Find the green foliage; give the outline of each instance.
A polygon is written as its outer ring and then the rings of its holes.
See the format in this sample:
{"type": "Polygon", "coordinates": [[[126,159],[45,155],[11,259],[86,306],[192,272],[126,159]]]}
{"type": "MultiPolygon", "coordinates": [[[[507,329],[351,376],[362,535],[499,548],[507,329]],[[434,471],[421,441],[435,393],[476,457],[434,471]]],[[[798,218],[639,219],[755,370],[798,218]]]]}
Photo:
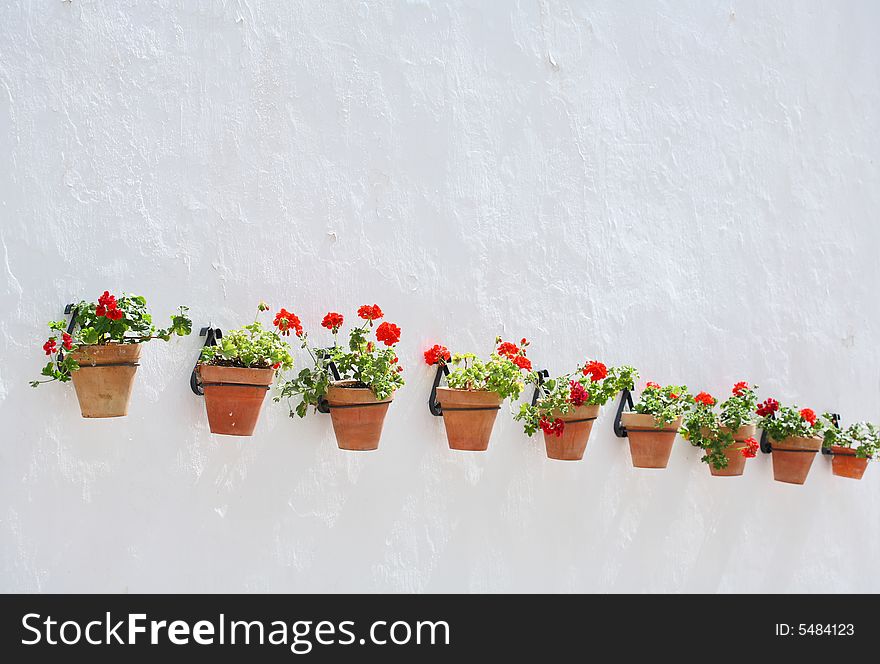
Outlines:
{"type": "Polygon", "coordinates": [[[282,384],[274,400],[286,399],[289,404],[291,399],[299,398],[299,403],[290,409],[290,416],[306,417],[309,407],[316,408],[325,397],[334,378],[331,373],[330,364],[335,364],[341,380],[355,381],[357,385],[371,389],[378,400],[386,400],[393,396],[394,392],[405,384],[397,354],[393,347],[397,342],[381,345],[368,337],[376,319],[370,319],[350,331],[347,348],[338,343],[339,328],[332,328],[333,346],[329,348],[314,349],[309,345],[307,334],[301,335],[302,347],[308,351],[313,361],[312,366],[301,370],[295,377],[282,384]]]}
{"type": "Polygon", "coordinates": [[[70,353],[83,346],[117,343],[143,343],[156,338],[167,342],[174,336],[186,336],[192,332],[192,320],[187,316],[188,308],[182,305],[176,314],[172,314],[170,325],[165,328],[158,328],[154,325],[144,296],[123,294],[117,298],[105,292],[98,303],[82,301],[75,305],[74,326],[72,333],[68,336],[66,321],[55,321],[48,323],[52,333],[47,342],[59,347],[56,356],[45,365],[40,374],[48,379],[31,381],[30,386],[35,387],[42,383],[55,381],[68,382],[79,366],[70,353]]]}
{"type": "Polygon", "coordinates": [[[599,363],[593,363],[601,366],[604,377],[594,380],[595,375],[584,374],[589,363],[577,368],[576,372],[567,374],[541,382],[540,376],[536,373],[530,374],[529,381],[541,389],[541,396],[534,406],[530,403],[523,403],[514,418],[523,423],[524,432],[531,437],[536,432],[543,422],[555,419],[557,413],[566,414],[583,405],[604,405],[624,389],[630,389],[638,376],[636,369],[629,366],[607,368],[599,363]]]}
{"type": "Polygon", "coordinates": [[[715,409],[717,404],[709,405],[702,403],[694,403],[694,407],[685,414],[681,435],[693,445],[704,450],[704,455],[701,460],[720,470],[726,468],[730,463],[724,452],[735,443],[733,434],[744,425],[754,424],[755,420],[754,412],[757,405],[756,387],[750,387],[744,382],[734,387],[733,395],[720,405],[720,411],[715,409]]]}
{"type": "Polygon", "coordinates": [[[844,429],[840,429],[835,425],[833,415],[826,413],[822,416],[823,436],[823,447],[837,446],[849,448],[855,448],[856,456],[859,458],[874,459],[880,451],[880,430],[876,425],[866,422],[855,423],[844,429]]]}
{"type": "Polygon", "coordinates": [[[200,360],[203,364],[247,368],[276,368],[282,371],[289,369],[294,365],[289,346],[276,331],[264,329],[260,321],[256,321],[239,329],[225,333],[215,346],[207,346],[202,349],[200,360]]]}
{"type": "Polygon", "coordinates": [[[639,400],[632,409],[637,413],[651,415],[655,418],[657,428],[666,426],[685,414],[693,402],[693,398],[688,391],[687,387],[682,385],[671,385],[664,387],[649,382],[643,391],[639,400]]]}
{"type": "Polygon", "coordinates": [[[784,406],[774,413],[760,418],[759,425],[772,440],[781,441],[791,437],[801,437],[808,438],[823,437],[824,429],[821,419],[817,419],[812,425],[803,415],[804,411],[795,406],[784,406]]]}
{"type": "Polygon", "coordinates": [[[455,368],[450,370],[447,380],[448,386],[453,389],[484,391],[496,392],[502,400],[510,398],[514,399],[518,398],[525,386],[525,380],[521,369],[508,357],[499,356],[497,352],[493,352],[490,356],[489,360],[484,362],[475,355],[470,353],[452,355],[451,363],[455,368]]]}

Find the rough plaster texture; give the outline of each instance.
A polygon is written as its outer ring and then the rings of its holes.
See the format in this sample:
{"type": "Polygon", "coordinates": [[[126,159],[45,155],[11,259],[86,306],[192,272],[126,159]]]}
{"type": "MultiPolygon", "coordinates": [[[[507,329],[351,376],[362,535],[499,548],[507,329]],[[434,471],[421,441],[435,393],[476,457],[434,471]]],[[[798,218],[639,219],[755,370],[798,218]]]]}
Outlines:
{"type": "Polygon", "coordinates": [[[679,441],[667,472],[635,471],[605,409],[582,464],[551,463],[507,415],[501,416],[488,454],[448,452],[441,423],[424,407],[431,378],[419,355],[429,343],[487,351],[495,334],[530,337],[536,364],[561,372],[588,356],[638,365],[644,377],[722,393],[739,378],[761,384],[764,394],[843,412],[845,419],[880,418],[880,260],[878,5],[873,2],[499,2],[114,2],[45,0],[0,5],[0,187],[2,256],[0,338],[0,590],[27,591],[880,591],[880,578],[863,567],[880,556],[880,471],[871,467],[862,483],[832,478],[828,460],[820,457],[805,488],[773,483],[768,457],[752,460],[743,479],[713,479],[686,443],[679,441]],[[128,419],[84,421],[70,386],[27,387],[42,362],[44,326],[72,298],[96,296],[105,289],[143,292],[162,319],[179,303],[189,304],[197,324],[243,324],[259,299],[295,310],[313,330],[325,312],[376,302],[405,330],[401,353],[410,382],[394,402],[378,454],[338,452],[327,416],[290,421],[283,407],[271,403],[251,441],[210,436],[202,402],[186,383],[201,340],[195,337],[146,348],[128,419]]]}

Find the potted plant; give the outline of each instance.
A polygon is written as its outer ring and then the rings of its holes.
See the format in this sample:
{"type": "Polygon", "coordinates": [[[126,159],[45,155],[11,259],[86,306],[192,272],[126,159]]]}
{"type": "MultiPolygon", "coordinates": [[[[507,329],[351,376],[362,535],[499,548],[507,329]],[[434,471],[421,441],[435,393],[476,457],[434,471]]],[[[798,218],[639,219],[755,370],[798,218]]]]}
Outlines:
{"type": "Polygon", "coordinates": [[[739,382],[733,387],[731,396],[720,405],[720,412],[716,410],[717,400],[703,391],[694,398],[694,406],[683,419],[682,436],[693,445],[702,449],[705,453],[701,460],[708,465],[712,476],[741,476],[744,471],[746,460],[756,456],[759,444],[755,437],[756,430],[754,412],[757,405],[756,389],[745,382],[739,382]]]}
{"type": "Polygon", "coordinates": [[[654,382],[648,382],[632,412],[621,413],[621,424],[626,428],[631,454],[633,466],[640,468],[666,468],[675,438],[682,423],[683,416],[689,409],[693,399],[685,386],[670,385],[663,387],[654,382]]]}
{"type": "Polygon", "coordinates": [[[574,462],[582,459],[595,421],[602,406],[623,389],[632,385],[637,375],[636,370],[628,366],[609,368],[601,362],[592,360],[577,368],[575,372],[544,381],[535,373],[530,377],[542,394],[535,404],[526,403],[522,405],[515,419],[522,421],[525,433],[531,437],[540,428],[543,433],[547,458],[574,462]]]}
{"type": "Polygon", "coordinates": [[[153,324],[143,296],[123,294],[117,297],[106,291],[94,302],[82,301],[74,307],[70,327],[63,320],[49,323],[52,334],[43,346],[43,350],[50,360],[42,369],[43,380],[31,381],[31,387],[54,381],[64,382],[73,381],[83,418],[107,418],[127,415],[133,383],[143,343],[155,339],[167,341],[174,335],[183,336],[191,334],[192,324],[186,313],[188,308],[181,306],[178,313],[172,316],[170,327],[158,330],[153,324]]]}
{"type": "Polygon", "coordinates": [[[875,458],[880,450],[880,429],[872,423],[865,422],[853,424],[846,429],[838,429],[836,418],[827,412],[823,415],[824,437],[823,445],[832,452],[832,465],[833,475],[858,480],[862,479],[869,460],[875,458]]]}
{"type": "Polygon", "coordinates": [[[424,353],[427,365],[447,364],[453,367],[447,377],[447,387],[438,387],[436,391],[437,400],[440,405],[450,449],[462,451],[487,451],[495,419],[504,399],[516,399],[525,387],[524,371],[531,371],[531,361],[526,357],[527,339],[522,339],[519,345],[511,342],[503,342],[499,336],[495,341],[495,349],[486,362],[471,353],[450,355],[444,346],[435,346],[424,353]]]}
{"type": "Polygon", "coordinates": [[[203,348],[197,368],[199,379],[203,389],[210,432],[217,434],[239,436],[251,436],[258,421],[264,400],[277,372],[291,368],[293,364],[289,346],[282,336],[289,336],[291,330],[302,338],[303,332],[299,317],[283,308],[276,314],[273,324],[276,329],[265,329],[259,319],[260,314],[268,310],[269,306],[261,302],[253,323],[224,334],[216,345],[203,348]]]}
{"type": "Polygon", "coordinates": [[[756,411],[760,418],[759,425],[771,441],[774,479],[781,482],[801,485],[804,484],[817,452],[821,449],[823,442],[823,425],[812,409],[793,407],[781,407],[775,399],[769,398],[759,405],[756,411]]]}
{"type": "Polygon", "coordinates": [[[360,307],[357,315],[364,322],[350,331],[347,347],[338,344],[338,334],[344,322],[343,315],[333,312],[327,313],[321,325],[332,333],[333,347],[317,349],[311,347],[306,335],[302,335],[302,345],[311,355],[313,366],[303,370],[294,378],[283,384],[276,399],[299,397],[300,402],[295,409],[291,409],[291,415],[305,416],[310,406],[316,408],[326,401],[339,448],[358,452],[378,449],[385,417],[396,390],[404,385],[403,371],[394,348],[400,339],[401,329],[390,322],[375,323],[385,316],[379,306],[374,304],[360,307]],[[375,325],[375,341],[369,338],[375,325]]]}

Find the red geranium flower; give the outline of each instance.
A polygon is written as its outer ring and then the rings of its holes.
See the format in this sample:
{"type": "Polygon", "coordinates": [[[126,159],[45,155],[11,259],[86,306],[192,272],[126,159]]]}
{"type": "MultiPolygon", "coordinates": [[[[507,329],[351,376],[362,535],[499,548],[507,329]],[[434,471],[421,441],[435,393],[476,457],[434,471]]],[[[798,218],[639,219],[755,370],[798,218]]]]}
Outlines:
{"type": "Polygon", "coordinates": [[[331,312],[326,314],[322,322],[323,327],[332,331],[335,333],[344,323],[344,318],[340,313],[331,312]]]}
{"type": "Polygon", "coordinates": [[[768,417],[779,410],[779,402],[773,398],[768,398],[756,408],[756,414],[762,417],[768,417]]]}
{"type": "Polygon", "coordinates": [[[363,305],[358,310],[358,316],[365,320],[371,321],[381,319],[384,315],[381,309],[378,305],[374,304],[375,305],[363,305]]]}
{"type": "Polygon", "coordinates": [[[385,322],[378,327],[376,331],[376,337],[378,341],[382,342],[387,346],[392,346],[400,341],[401,331],[398,326],[391,323],[385,322]]]}
{"type": "Polygon", "coordinates": [[[706,406],[715,406],[716,401],[711,395],[705,392],[701,392],[693,398],[695,402],[706,406]]]}
{"type": "Polygon", "coordinates": [[[646,389],[661,389],[661,387],[658,383],[650,381],[646,383],[646,389]]]}
{"type": "Polygon", "coordinates": [[[593,382],[606,378],[608,374],[606,365],[601,362],[595,361],[590,361],[585,366],[582,373],[586,376],[590,376],[593,382]]]}
{"type": "Polygon", "coordinates": [[[57,348],[57,343],[54,337],[48,340],[43,346],[43,350],[47,356],[50,356],[56,352],[57,348]]]}
{"type": "Polygon", "coordinates": [[[743,441],[746,445],[741,451],[742,455],[746,458],[755,458],[759,449],[759,445],[758,441],[753,438],[749,438],[743,441]]]}
{"type": "Polygon", "coordinates": [[[512,360],[516,366],[523,370],[530,371],[532,370],[532,363],[528,358],[523,355],[518,355],[512,360]]]}
{"type": "Polygon", "coordinates": [[[806,408],[800,411],[800,416],[812,426],[816,423],[817,417],[815,413],[812,409],[806,408]]]}
{"type": "Polygon", "coordinates": [[[434,345],[433,347],[425,351],[424,356],[426,363],[430,366],[444,362],[449,362],[451,359],[451,353],[446,347],[439,345],[434,345]]]}
{"type": "Polygon", "coordinates": [[[675,400],[677,400],[679,397],[680,396],[673,392],[670,392],[669,394],[669,398],[675,400]]]}
{"type": "Polygon", "coordinates": [[[735,384],[732,390],[733,395],[737,396],[741,396],[746,391],[750,389],[750,387],[748,383],[744,381],[735,384]]]}
{"type": "Polygon", "coordinates": [[[291,329],[294,330],[297,336],[302,336],[303,330],[299,317],[283,308],[276,314],[273,324],[278,328],[282,335],[289,336],[291,329]]]}
{"type": "Polygon", "coordinates": [[[72,339],[71,335],[66,332],[62,332],[62,344],[65,350],[71,350],[73,345],[72,339]]]}
{"type": "Polygon", "coordinates": [[[576,407],[582,406],[589,398],[589,394],[582,384],[577,381],[570,381],[570,391],[569,402],[576,407]]]}
{"type": "Polygon", "coordinates": [[[114,308],[107,311],[106,317],[111,320],[118,320],[122,318],[124,313],[119,308],[114,308]]]}
{"type": "Polygon", "coordinates": [[[558,437],[562,436],[565,428],[565,424],[563,420],[558,418],[551,422],[548,418],[544,417],[539,421],[539,426],[546,435],[554,435],[558,437]]]}
{"type": "Polygon", "coordinates": [[[520,349],[514,344],[510,342],[503,342],[498,346],[497,350],[497,354],[508,359],[512,359],[520,354],[520,349]]]}

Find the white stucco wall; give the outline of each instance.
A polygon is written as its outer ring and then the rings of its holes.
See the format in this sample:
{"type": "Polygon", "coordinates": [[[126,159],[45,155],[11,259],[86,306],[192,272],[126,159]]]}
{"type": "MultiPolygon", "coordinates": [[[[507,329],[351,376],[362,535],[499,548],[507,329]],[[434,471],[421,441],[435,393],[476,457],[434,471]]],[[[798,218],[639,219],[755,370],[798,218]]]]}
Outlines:
{"type": "Polygon", "coordinates": [[[880,557],[880,469],[871,467],[862,483],[834,478],[827,458],[818,458],[804,488],[773,483],[769,457],[753,459],[742,479],[715,479],[681,440],[665,473],[631,469],[626,443],[613,437],[611,405],[597,424],[583,463],[552,463],[507,414],[501,416],[488,454],[448,452],[441,422],[425,408],[432,375],[420,358],[425,347],[439,341],[459,350],[488,350],[496,334],[531,338],[535,364],[561,373],[588,356],[640,367],[643,377],[723,394],[740,378],[762,385],[764,395],[843,413],[845,420],[880,419],[880,259],[878,4],[873,2],[461,2],[186,2],[21,1],[0,5],[0,239],[3,243],[0,276],[0,591],[880,591],[880,578],[861,567],[880,557]],[[392,407],[379,453],[338,452],[327,416],[291,421],[282,405],[268,404],[253,440],[209,435],[203,405],[187,384],[201,340],[196,336],[146,348],[128,419],[83,421],[71,386],[27,387],[43,362],[44,325],[71,300],[106,290],[143,292],[161,320],[180,302],[190,305],[195,322],[230,328],[246,322],[259,299],[296,311],[313,331],[325,312],[377,301],[404,330],[401,352],[409,382],[392,407]]]}

